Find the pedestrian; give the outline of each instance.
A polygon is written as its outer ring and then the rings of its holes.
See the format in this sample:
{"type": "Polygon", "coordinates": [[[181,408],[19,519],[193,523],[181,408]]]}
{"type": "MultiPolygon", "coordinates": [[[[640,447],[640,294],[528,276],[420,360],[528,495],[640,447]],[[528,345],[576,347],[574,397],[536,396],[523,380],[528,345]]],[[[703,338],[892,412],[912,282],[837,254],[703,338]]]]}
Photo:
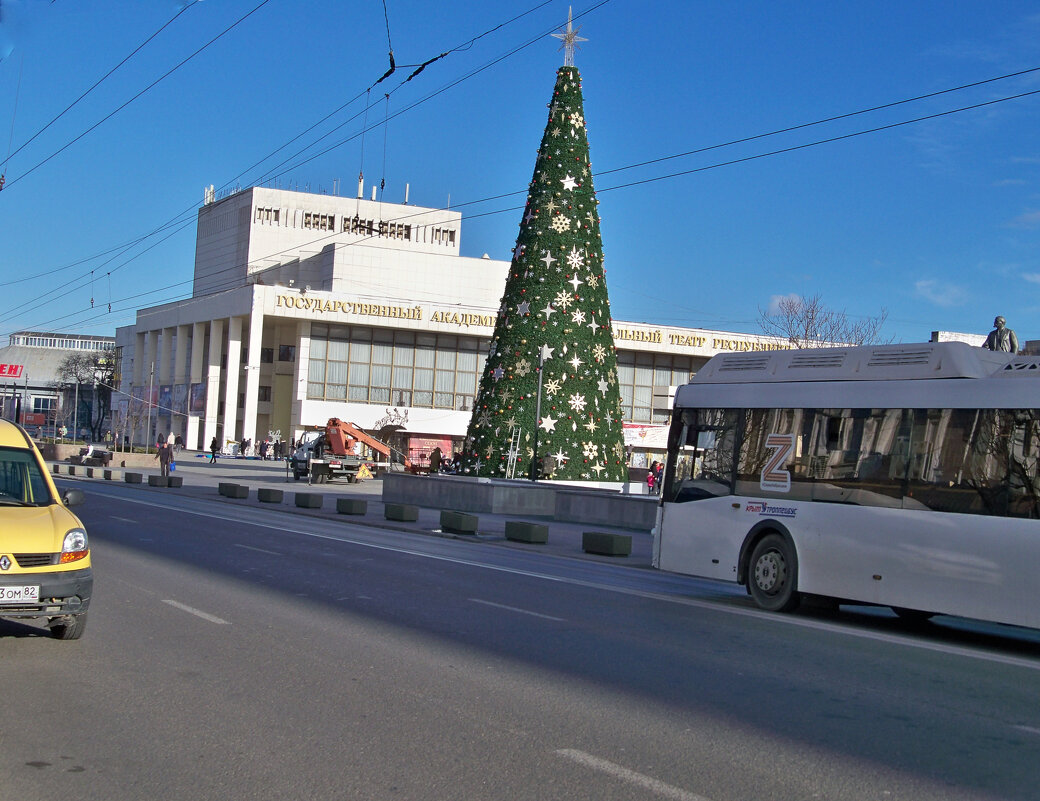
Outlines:
{"type": "Polygon", "coordinates": [[[217,454],[219,450],[219,444],[217,436],[214,436],[211,441],[210,446],[210,451],[211,455],[210,457],[209,464],[215,464],[217,461],[217,454]]]}
{"type": "Polygon", "coordinates": [[[442,455],[441,448],[440,450],[439,446],[434,448],[430,455],[430,467],[429,471],[432,476],[439,472],[441,463],[442,455]]]}
{"type": "Polygon", "coordinates": [[[174,445],[174,449],[175,455],[184,449],[184,441],[182,436],[178,434],[175,439],[174,445]]]}
{"type": "Polygon", "coordinates": [[[173,461],[172,449],[168,443],[164,441],[159,444],[156,456],[159,462],[162,476],[168,477],[170,473],[171,462],[173,461]]]}
{"type": "Polygon", "coordinates": [[[259,456],[262,461],[265,461],[267,458],[269,444],[267,440],[265,440],[260,443],[259,448],[259,456]]]}
{"type": "Polygon", "coordinates": [[[657,462],[656,460],[651,463],[650,469],[649,467],[646,478],[649,494],[654,494],[655,490],[655,485],[657,477],[657,462]]]}
{"type": "Polygon", "coordinates": [[[663,481],[663,470],[664,466],[663,463],[658,463],[654,483],[655,493],[660,494],[663,481]]]}

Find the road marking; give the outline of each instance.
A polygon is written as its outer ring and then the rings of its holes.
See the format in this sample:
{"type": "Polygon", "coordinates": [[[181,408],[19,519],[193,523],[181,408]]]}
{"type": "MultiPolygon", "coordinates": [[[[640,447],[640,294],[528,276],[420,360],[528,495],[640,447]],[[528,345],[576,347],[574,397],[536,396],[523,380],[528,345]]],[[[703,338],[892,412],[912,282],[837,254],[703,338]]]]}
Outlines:
{"type": "Polygon", "coordinates": [[[112,519],[123,522],[132,524],[136,524],[138,522],[135,520],[116,516],[112,516],[112,519]]]}
{"type": "Polygon", "coordinates": [[[213,623],[224,625],[229,625],[229,622],[220,618],[173,600],[163,600],[164,603],[213,623]]]}
{"type": "MultiPolygon", "coordinates": [[[[783,615],[758,609],[723,605],[715,602],[614,585],[599,581],[554,575],[548,573],[493,564],[463,557],[432,554],[422,550],[368,540],[358,537],[326,534],[286,522],[266,523],[259,520],[236,520],[251,526],[320,539],[451,563],[642,598],[720,613],[759,619],[778,626],[783,625],[820,631],[843,636],[874,641],[1040,671],[1040,660],[989,652],[974,648],[917,640],[911,636],[859,630],[837,624],[790,615],[783,615]]],[[[147,499],[132,498],[109,492],[96,493],[125,503],[136,504],[221,520],[231,519],[227,515],[189,509],[147,499]]]]}
{"type": "Polygon", "coordinates": [[[1033,727],[1024,725],[1014,725],[1013,728],[1023,732],[1038,735],[1040,735],[1040,728],[1033,727]]]}
{"type": "Polygon", "coordinates": [[[234,546],[271,555],[279,556],[283,556],[283,554],[279,552],[276,552],[252,546],[236,543],[235,542],[234,546]]]}
{"type": "Polygon", "coordinates": [[[665,783],[652,777],[631,770],[611,762],[591,755],[580,750],[566,749],[560,749],[555,752],[561,756],[589,768],[606,774],[616,779],[635,785],[664,797],[678,801],[711,801],[707,798],[665,783]]]}
{"type": "Polygon", "coordinates": [[[566,619],[535,612],[516,607],[510,606],[475,598],[467,599],[472,602],[492,607],[545,619],[560,622],[562,622],[566,619]]]}

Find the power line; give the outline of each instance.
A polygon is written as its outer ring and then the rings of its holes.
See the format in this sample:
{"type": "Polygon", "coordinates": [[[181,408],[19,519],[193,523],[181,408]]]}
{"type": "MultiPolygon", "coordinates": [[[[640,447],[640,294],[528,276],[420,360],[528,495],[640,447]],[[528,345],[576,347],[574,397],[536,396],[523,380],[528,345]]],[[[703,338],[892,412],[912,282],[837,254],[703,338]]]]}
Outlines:
{"type": "MultiPolygon", "coordinates": [[[[1000,98],[871,128],[731,160],[599,189],[597,194],[646,184],[743,163],[880,132],[998,104],[1040,94],[1040,89],[1000,98]]],[[[260,258],[260,261],[308,246],[312,246],[339,235],[334,232],[324,236],[260,258]]],[[[467,215],[463,219],[473,219],[523,209],[518,206],[467,215]]],[[[514,195],[524,194],[527,190],[466,202],[458,206],[474,205],[514,195]]],[[[397,222],[426,213],[425,209],[412,215],[403,215],[387,222],[397,222]]],[[[375,238],[371,236],[354,243],[337,243],[336,247],[350,247],[375,238]]],[[[240,285],[240,278],[231,275],[227,289],[240,285]]],[[[216,275],[222,272],[238,272],[239,267],[233,266],[212,274],[216,275]]],[[[45,325],[78,313],[74,312],[40,324],[45,325]]],[[[144,294],[148,294],[190,282],[184,281],[144,294]]]]}
{"type": "Polygon", "coordinates": [[[91,132],[132,103],[196,56],[205,50],[256,12],[271,0],[262,0],[258,5],[200,48],[180,62],[132,97],[93,125],[75,137],[60,148],[8,183],[8,188],[22,180],[91,132]]]}
{"type": "Polygon", "coordinates": [[[190,8],[202,0],[192,0],[186,4],[171,18],[122,60],[100,78],[84,92],[57,115],[38,130],[27,140],[20,145],[14,152],[9,154],[8,159],[16,155],[27,146],[76,105],[161,33],[190,8]]]}

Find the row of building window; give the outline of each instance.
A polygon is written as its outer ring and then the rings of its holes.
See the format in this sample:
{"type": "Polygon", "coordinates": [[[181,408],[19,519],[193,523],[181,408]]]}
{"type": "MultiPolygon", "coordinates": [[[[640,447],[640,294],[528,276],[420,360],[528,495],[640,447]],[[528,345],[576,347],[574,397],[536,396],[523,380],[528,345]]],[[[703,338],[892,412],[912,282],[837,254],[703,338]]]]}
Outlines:
{"type": "Polygon", "coordinates": [[[482,344],[475,338],[348,326],[312,325],[309,364],[307,398],[314,399],[462,410],[471,410],[479,378],[487,357],[478,350],[482,344]]]}
{"type": "MultiPolygon", "coordinates": [[[[383,220],[365,219],[355,215],[354,217],[343,216],[339,228],[340,233],[347,233],[411,241],[413,237],[413,225],[383,220]]],[[[313,230],[337,232],[336,214],[324,214],[294,210],[292,226],[313,230]]],[[[457,231],[452,228],[433,227],[429,231],[429,242],[452,246],[456,244],[457,231]]],[[[279,225],[281,220],[281,210],[276,208],[256,207],[254,216],[255,222],[272,225],[279,225]]],[[[427,234],[425,227],[419,226],[414,233],[422,229],[424,242],[427,234]]]]}
{"type": "Polygon", "coordinates": [[[10,345],[73,350],[101,351],[114,349],[114,338],[96,338],[29,333],[16,333],[9,336],[10,345]]]}
{"type": "Polygon", "coordinates": [[[639,352],[619,352],[617,356],[618,366],[618,377],[623,419],[632,422],[664,424],[668,421],[670,411],[660,402],[654,404],[654,388],[662,389],[687,383],[693,372],[691,357],[639,352]]]}

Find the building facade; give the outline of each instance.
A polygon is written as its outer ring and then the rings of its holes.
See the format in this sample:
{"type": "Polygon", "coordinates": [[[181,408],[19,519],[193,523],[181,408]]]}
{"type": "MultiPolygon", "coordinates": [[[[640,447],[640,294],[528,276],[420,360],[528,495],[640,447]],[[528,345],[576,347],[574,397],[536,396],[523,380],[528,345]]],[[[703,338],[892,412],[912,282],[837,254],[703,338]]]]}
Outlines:
{"type": "MultiPolygon", "coordinates": [[[[337,416],[370,431],[395,430],[401,447],[417,457],[437,446],[450,453],[464,438],[500,303],[510,262],[460,256],[462,214],[453,211],[256,187],[216,200],[211,194],[199,211],[193,295],[188,299],[138,311],[135,325],[117,329],[116,340],[121,367],[122,414],[138,442],[165,433],[180,434],[189,448],[205,449],[214,436],[222,443],[297,438],[305,429],[337,416]]],[[[684,382],[710,357],[719,351],[775,349],[770,337],[613,321],[624,416],[631,424],[635,446],[667,421],[671,389],[684,382]]]]}
{"type": "Polygon", "coordinates": [[[96,389],[90,381],[84,381],[81,392],[70,377],[61,373],[61,365],[70,355],[111,356],[115,342],[114,337],[35,331],[19,331],[9,335],[8,345],[0,350],[0,416],[19,422],[31,431],[51,435],[58,426],[64,425],[75,436],[88,436],[86,428],[93,411],[96,389]]]}

